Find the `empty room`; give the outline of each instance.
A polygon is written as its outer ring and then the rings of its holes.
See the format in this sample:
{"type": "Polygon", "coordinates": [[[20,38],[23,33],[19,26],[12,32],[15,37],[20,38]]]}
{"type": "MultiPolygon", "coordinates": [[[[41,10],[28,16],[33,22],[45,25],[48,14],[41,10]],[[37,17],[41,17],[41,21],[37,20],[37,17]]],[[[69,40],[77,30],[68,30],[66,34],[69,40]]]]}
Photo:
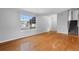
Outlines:
{"type": "Polygon", "coordinates": [[[79,8],[0,8],[0,51],[79,51],[79,36],[78,38],[79,30],[79,8]]]}

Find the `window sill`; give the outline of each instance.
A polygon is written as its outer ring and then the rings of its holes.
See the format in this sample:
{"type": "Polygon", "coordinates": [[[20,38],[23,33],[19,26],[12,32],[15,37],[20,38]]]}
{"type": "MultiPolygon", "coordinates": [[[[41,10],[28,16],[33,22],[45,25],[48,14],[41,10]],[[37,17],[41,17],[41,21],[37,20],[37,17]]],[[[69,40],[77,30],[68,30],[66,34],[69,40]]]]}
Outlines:
{"type": "Polygon", "coordinates": [[[34,29],[19,29],[22,31],[27,31],[36,30],[36,28],[34,29]]]}

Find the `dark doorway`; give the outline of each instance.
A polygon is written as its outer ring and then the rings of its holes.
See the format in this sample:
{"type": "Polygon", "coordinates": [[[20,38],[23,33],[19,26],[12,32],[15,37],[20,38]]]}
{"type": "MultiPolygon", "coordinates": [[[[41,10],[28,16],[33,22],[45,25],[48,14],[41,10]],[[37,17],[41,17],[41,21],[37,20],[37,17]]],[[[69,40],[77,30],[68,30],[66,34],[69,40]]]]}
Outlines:
{"type": "Polygon", "coordinates": [[[76,20],[71,20],[70,22],[69,20],[69,25],[68,34],[74,35],[78,35],[78,26],[77,25],[78,21],[76,20]]]}

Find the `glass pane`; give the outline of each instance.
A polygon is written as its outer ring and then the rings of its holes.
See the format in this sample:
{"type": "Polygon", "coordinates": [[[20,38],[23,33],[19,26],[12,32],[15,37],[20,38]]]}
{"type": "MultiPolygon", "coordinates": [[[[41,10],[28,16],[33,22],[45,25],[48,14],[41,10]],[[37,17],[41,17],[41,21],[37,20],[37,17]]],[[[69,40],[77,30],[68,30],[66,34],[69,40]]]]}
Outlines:
{"type": "Polygon", "coordinates": [[[36,27],[36,17],[24,15],[20,15],[21,28],[22,30],[33,29],[36,27]]]}

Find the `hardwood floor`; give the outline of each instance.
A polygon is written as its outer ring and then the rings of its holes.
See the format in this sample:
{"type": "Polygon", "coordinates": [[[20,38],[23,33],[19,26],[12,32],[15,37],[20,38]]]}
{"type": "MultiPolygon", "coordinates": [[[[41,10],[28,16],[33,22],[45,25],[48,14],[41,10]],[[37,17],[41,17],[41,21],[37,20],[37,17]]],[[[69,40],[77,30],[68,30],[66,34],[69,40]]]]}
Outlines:
{"type": "Polygon", "coordinates": [[[0,43],[0,51],[79,51],[79,37],[71,35],[67,35],[69,36],[63,34],[52,32],[47,32],[49,33],[44,33],[37,35],[32,36],[20,39],[18,39],[16,40],[3,43],[0,43]]]}

